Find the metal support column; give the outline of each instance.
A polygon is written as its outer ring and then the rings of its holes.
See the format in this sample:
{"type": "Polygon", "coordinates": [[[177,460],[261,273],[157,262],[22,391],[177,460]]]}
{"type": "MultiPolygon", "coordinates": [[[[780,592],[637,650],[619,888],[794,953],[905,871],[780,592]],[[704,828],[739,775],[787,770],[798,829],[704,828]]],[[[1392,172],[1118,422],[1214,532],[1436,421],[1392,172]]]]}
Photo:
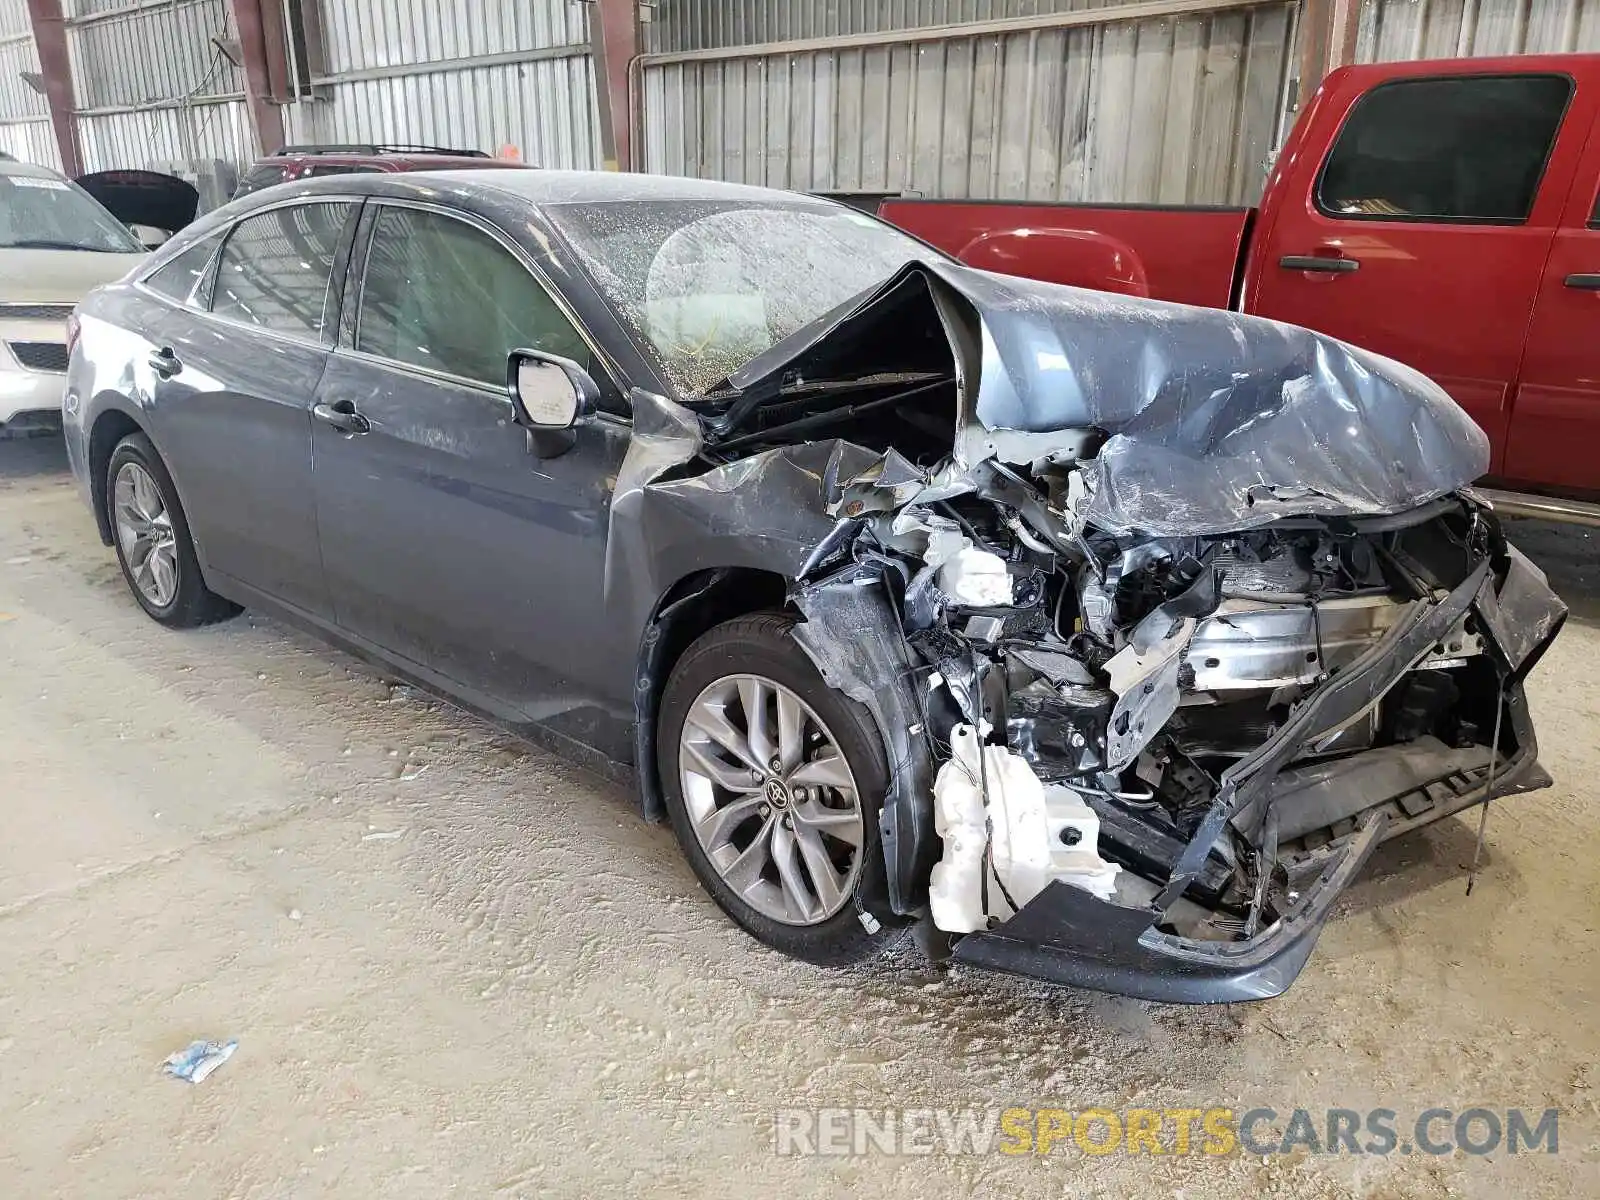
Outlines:
{"type": "Polygon", "coordinates": [[[246,98],[260,153],[273,154],[285,144],[282,114],[274,96],[271,49],[277,48],[278,62],[282,62],[282,10],[274,0],[228,0],[238,35],[246,82],[246,98]]]}
{"type": "Polygon", "coordinates": [[[1296,102],[1301,107],[1329,72],[1355,62],[1361,0],[1302,0],[1300,27],[1299,94],[1296,102]]]}
{"type": "Polygon", "coordinates": [[[590,30],[594,56],[597,98],[601,128],[602,156],[606,170],[631,170],[631,107],[629,97],[629,73],[631,64],[638,53],[638,5],[635,0],[594,0],[590,7],[590,30]]]}
{"type": "Polygon", "coordinates": [[[45,87],[45,94],[63,171],[69,178],[82,174],[82,159],[74,113],[75,107],[74,91],[66,35],[66,27],[60,0],[27,0],[29,15],[45,87]]]}

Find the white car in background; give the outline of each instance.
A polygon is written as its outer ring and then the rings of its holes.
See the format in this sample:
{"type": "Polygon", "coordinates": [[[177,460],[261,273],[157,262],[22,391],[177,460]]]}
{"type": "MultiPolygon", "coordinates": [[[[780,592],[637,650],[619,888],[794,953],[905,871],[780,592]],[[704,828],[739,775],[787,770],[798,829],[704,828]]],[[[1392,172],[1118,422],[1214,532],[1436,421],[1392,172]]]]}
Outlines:
{"type": "Polygon", "coordinates": [[[132,232],[78,186],[50,169],[13,161],[0,161],[0,432],[60,427],[60,410],[68,361],[66,321],[79,300],[92,288],[124,277],[147,251],[132,232]]]}

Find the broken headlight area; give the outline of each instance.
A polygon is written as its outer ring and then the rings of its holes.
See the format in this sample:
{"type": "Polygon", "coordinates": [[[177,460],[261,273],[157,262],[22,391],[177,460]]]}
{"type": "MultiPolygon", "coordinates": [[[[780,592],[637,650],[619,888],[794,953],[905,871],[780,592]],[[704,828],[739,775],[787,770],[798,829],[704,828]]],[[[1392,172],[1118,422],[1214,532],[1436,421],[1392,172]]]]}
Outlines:
{"type": "Polygon", "coordinates": [[[1492,516],[1467,497],[1447,497],[1397,517],[1288,519],[1245,531],[1179,538],[1104,533],[1074,516],[1082,491],[1071,463],[1037,464],[1031,478],[993,462],[958,473],[947,464],[923,473],[920,492],[892,456],[838,495],[839,526],[807,566],[814,610],[830,579],[880,585],[893,612],[918,711],[905,716],[931,751],[934,848],[926,895],[933,924],[956,938],[957,959],[1162,999],[1236,999],[1277,993],[1297,974],[1333,899],[1380,841],[1501,793],[1543,786],[1518,678],[1523,668],[1493,636],[1507,594],[1541,632],[1516,644],[1548,643],[1564,610],[1503,541],[1492,516]],[[873,504],[890,476],[897,507],[873,504]]]}

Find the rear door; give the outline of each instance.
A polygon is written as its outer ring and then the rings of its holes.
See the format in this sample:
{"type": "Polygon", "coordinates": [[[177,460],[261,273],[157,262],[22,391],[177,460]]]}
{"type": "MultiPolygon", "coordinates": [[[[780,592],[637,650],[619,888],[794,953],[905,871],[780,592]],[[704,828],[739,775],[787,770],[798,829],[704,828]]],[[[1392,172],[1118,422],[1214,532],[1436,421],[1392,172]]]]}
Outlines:
{"type": "Polygon", "coordinates": [[[339,626],[474,695],[479,701],[592,742],[595,704],[617,710],[619,697],[600,698],[593,685],[605,640],[616,636],[594,618],[602,602],[607,511],[630,429],[609,382],[558,296],[535,276],[523,252],[496,230],[469,216],[431,206],[371,201],[351,276],[362,281],[320,391],[315,433],[315,490],[323,555],[339,626]],[[577,431],[576,445],[558,458],[537,458],[507,396],[507,357],[513,348],[536,348],[588,363],[611,397],[613,411],[577,431]]]}
{"type": "Polygon", "coordinates": [[[1523,485],[1600,493],[1600,345],[1595,336],[1600,327],[1600,159],[1600,131],[1592,131],[1557,231],[1535,305],[1512,415],[1502,475],[1523,485]]]}
{"type": "MultiPolygon", "coordinates": [[[[200,295],[186,307],[169,309],[151,330],[149,365],[157,377],[155,420],[206,567],[306,613],[327,618],[330,611],[320,562],[311,485],[311,407],[333,337],[330,323],[339,306],[329,287],[344,256],[359,204],[342,199],[280,205],[241,220],[227,235],[200,295]]],[[[182,288],[185,270],[178,271],[172,286],[182,288]]]]}
{"type": "Polygon", "coordinates": [[[1588,119],[1578,119],[1574,82],[1563,73],[1467,73],[1428,77],[1420,64],[1372,87],[1372,72],[1352,72],[1317,106],[1314,119],[1337,131],[1323,161],[1302,156],[1283,183],[1283,198],[1261,234],[1244,302],[1247,310],[1317,330],[1406,363],[1441,383],[1490,436],[1493,474],[1504,462],[1512,392],[1532,307],[1588,119]]]}

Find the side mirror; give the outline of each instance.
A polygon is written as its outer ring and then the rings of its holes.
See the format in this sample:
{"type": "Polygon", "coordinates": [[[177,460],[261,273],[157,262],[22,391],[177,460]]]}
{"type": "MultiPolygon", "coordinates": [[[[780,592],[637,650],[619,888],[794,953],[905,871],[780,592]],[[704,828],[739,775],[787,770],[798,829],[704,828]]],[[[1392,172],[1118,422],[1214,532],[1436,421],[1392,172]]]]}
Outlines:
{"type": "Polygon", "coordinates": [[[574,361],[533,349],[520,349],[510,352],[508,366],[508,391],[518,424],[531,431],[568,432],[592,420],[599,402],[599,387],[586,370],[574,361]]]}

